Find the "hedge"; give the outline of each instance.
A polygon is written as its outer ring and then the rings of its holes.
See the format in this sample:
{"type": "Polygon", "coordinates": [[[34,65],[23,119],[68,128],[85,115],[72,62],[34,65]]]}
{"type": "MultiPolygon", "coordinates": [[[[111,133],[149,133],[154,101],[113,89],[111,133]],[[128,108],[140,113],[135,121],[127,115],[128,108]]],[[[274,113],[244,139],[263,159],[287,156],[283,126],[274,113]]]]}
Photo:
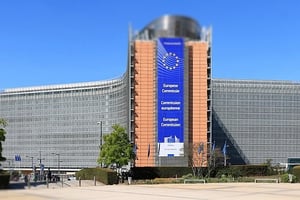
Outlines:
{"type": "Polygon", "coordinates": [[[104,168],[85,168],[75,173],[77,174],[75,174],[77,181],[80,177],[81,180],[93,180],[94,178],[95,177],[97,181],[101,182],[107,185],[117,184],[118,183],[118,179],[117,174],[116,172],[110,169],[104,168]]]}
{"type": "Polygon", "coordinates": [[[292,169],[292,174],[296,176],[298,182],[300,182],[300,166],[294,166],[292,169]]]}
{"type": "MultiPolygon", "coordinates": [[[[188,174],[192,174],[192,168],[190,167],[134,167],[136,168],[132,168],[133,176],[134,180],[144,179],[167,178],[181,177],[188,174]]],[[[215,176],[220,177],[223,175],[235,177],[239,177],[260,176],[265,176],[269,175],[270,171],[268,165],[233,165],[231,166],[225,167],[214,169],[214,170],[210,172],[210,176],[214,177],[215,176]]],[[[208,172],[207,168],[203,168],[204,173],[208,172]]]]}
{"type": "Polygon", "coordinates": [[[270,166],[262,164],[264,165],[233,165],[228,168],[235,176],[235,177],[260,176],[266,176],[271,174],[269,174],[270,172],[269,167],[270,166]]]}

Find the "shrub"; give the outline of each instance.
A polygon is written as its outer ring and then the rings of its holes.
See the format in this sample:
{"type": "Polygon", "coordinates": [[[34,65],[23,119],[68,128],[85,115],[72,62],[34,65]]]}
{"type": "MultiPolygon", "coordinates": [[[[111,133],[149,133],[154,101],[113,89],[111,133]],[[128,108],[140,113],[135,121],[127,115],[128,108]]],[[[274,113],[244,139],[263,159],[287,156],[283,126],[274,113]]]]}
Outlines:
{"type": "Polygon", "coordinates": [[[83,180],[93,180],[94,176],[96,179],[96,180],[108,185],[117,184],[118,182],[117,172],[114,171],[110,169],[104,168],[86,168],[76,172],[75,177],[76,175],[76,179],[79,179],[79,177],[83,180]]]}
{"type": "Polygon", "coordinates": [[[194,178],[193,174],[189,173],[190,174],[183,175],[182,178],[185,179],[189,179],[194,178]]]}
{"type": "Polygon", "coordinates": [[[216,172],[216,177],[220,177],[219,178],[223,175],[230,176],[235,178],[239,177],[256,176],[264,176],[268,175],[269,170],[267,165],[234,165],[232,166],[226,167],[218,169],[217,174],[216,172]]]}
{"type": "Polygon", "coordinates": [[[292,174],[296,176],[298,182],[299,180],[300,182],[300,166],[295,166],[294,168],[293,166],[292,173],[292,174]]]}
{"type": "Polygon", "coordinates": [[[170,178],[156,178],[152,180],[151,179],[151,184],[167,184],[174,183],[172,184],[179,183],[183,183],[183,180],[182,179],[170,178]]]}
{"type": "MultiPolygon", "coordinates": [[[[288,174],[286,173],[282,175],[281,174],[280,180],[281,178],[281,182],[286,183],[290,183],[290,180],[289,174],[288,174]]],[[[291,179],[292,177],[292,182],[291,183],[295,183],[297,179],[295,175],[290,174],[292,176],[291,179]]]]}
{"type": "Polygon", "coordinates": [[[219,180],[219,181],[223,183],[224,182],[230,182],[230,176],[229,178],[224,174],[222,174],[219,180]]]}
{"type": "Polygon", "coordinates": [[[239,177],[239,179],[238,177],[236,181],[239,182],[254,182],[255,180],[255,178],[253,177],[239,177]]]}

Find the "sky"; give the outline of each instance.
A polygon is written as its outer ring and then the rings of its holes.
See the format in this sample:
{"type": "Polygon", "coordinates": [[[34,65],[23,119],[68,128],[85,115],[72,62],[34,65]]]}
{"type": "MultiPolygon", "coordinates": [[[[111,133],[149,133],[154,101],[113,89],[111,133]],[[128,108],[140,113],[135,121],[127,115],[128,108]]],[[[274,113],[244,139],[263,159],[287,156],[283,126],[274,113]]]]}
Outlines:
{"type": "Polygon", "coordinates": [[[137,0],[112,0],[108,1],[100,0],[0,0],[0,89],[73,83],[108,80],[120,77],[125,73],[127,64],[128,30],[129,25],[136,31],[140,30],[152,21],[161,16],[167,14],[188,16],[198,21],[201,26],[211,26],[213,30],[212,57],[212,77],[225,79],[282,80],[300,81],[300,1],[296,0],[153,0],[149,1],[137,0]]]}

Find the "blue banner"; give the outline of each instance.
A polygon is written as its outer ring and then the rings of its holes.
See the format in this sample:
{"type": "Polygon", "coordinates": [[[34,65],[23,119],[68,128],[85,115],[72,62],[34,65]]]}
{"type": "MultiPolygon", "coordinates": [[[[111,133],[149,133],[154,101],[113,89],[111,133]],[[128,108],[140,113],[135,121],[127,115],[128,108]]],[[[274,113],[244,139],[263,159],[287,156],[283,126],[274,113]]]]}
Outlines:
{"type": "Polygon", "coordinates": [[[184,156],[184,83],[184,40],[181,38],[159,38],[157,42],[157,105],[158,113],[157,117],[158,137],[158,156],[184,156]]]}

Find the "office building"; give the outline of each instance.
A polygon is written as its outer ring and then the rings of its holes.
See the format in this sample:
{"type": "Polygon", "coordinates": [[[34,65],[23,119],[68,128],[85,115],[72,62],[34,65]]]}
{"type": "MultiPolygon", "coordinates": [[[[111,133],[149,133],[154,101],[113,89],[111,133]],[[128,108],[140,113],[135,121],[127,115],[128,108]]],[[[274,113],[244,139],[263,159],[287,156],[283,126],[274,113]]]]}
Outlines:
{"type": "Polygon", "coordinates": [[[8,160],[2,164],[7,168],[30,168],[34,166],[42,166],[67,171],[96,166],[103,135],[111,133],[113,124],[119,124],[125,127],[136,152],[136,160],[131,164],[136,167],[177,166],[207,166],[213,147],[221,150],[225,144],[228,164],[260,164],[271,158],[273,163],[286,162],[288,157],[299,157],[300,143],[299,124],[300,84],[286,81],[268,81],[211,79],[212,56],[211,29],[202,27],[194,20],[188,17],[167,15],[154,20],[137,33],[129,28],[128,55],[127,71],[120,78],[106,81],[6,89],[0,93],[0,116],[8,121],[6,140],[3,145],[3,154],[8,160]]]}
{"type": "Polygon", "coordinates": [[[188,166],[193,157],[199,157],[197,152],[192,147],[198,148],[200,144],[203,149],[201,156],[202,163],[196,163],[200,166],[207,166],[207,151],[211,134],[211,44],[210,40],[212,32],[208,29],[201,28],[197,22],[190,18],[179,16],[163,16],[149,24],[130,41],[130,47],[129,56],[130,60],[128,72],[129,72],[130,120],[130,134],[137,148],[137,159],[135,162],[135,167],[154,166],[188,166]]]}
{"type": "Polygon", "coordinates": [[[101,143],[101,134],[110,133],[112,124],[119,124],[126,127],[127,121],[127,104],[126,83],[123,77],[117,80],[102,81],[98,82],[32,87],[25,88],[7,89],[0,94],[0,116],[4,118],[8,121],[6,139],[3,145],[3,154],[7,159],[3,167],[13,167],[30,168],[34,166],[38,167],[42,164],[53,169],[79,169],[85,167],[92,167],[97,166],[97,158],[99,154],[99,146],[101,143]],[[20,155],[21,161],[15,161],[15,155],[20,155]]]}
{"type": "Polygon", "coordinates": [[[219,80],[215,79],[212,81],[213,101],[213,133],[214,139],[220,148],[222,148],[226,140],[228,145],[227,151],[229,163],[234,164],[260,164],[265,163],[270,159],[272,164],[286,163],[289,158],[300,158],[300,111],[300,83],[288,81],[265,81],[243,80],[219,80]]]}

